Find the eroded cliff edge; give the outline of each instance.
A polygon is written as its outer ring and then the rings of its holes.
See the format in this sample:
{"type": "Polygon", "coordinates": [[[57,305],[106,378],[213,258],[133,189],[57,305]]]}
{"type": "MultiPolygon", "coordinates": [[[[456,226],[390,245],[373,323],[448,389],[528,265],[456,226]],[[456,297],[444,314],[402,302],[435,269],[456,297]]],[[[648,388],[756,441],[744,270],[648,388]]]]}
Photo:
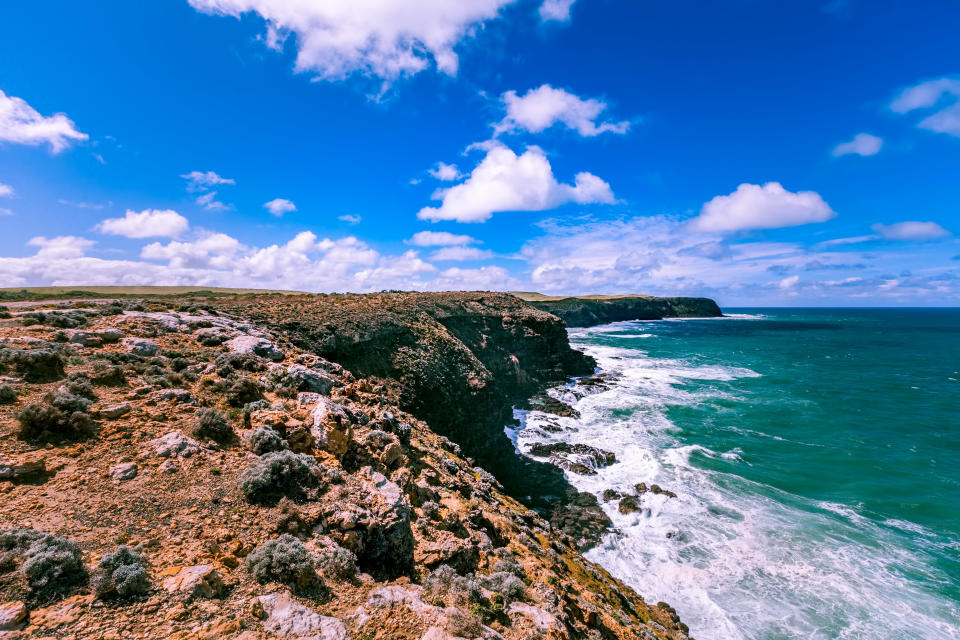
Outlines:
{"type": "Polygon", "coordinates": [[[551,297],[527,293],[517,293],[516,295],[534,307],[552,314],[562,319],[569,327],[585,327],[614,322],[633,320],[652,320],[675,317],[722,317],[722,311],[713,299],[698,297],[608,296],[551,297]]]}
{"type": "Polygon", "coordinates": [[[471,416],[504,413],[496,393],[513,397],[593,364],[570,350],[557,319],[504,296],[486,294],[392,295],[379,296],[256,296],[208,301],[184,298],[103,304],[74,303],[75,309],[20,310],[0,323],[0,637],[236,639],[296,638],[421,640],[567,638],[685,638],[686,628],[666,604],[652,605],[578,553],[573,541],[505,493],[495,478],[404,406],[440,415],[440,410],[416,399],[415,390],[444,407],[459,404],[464,422],[452,421],[448,428],[461,428],[471,416]],[[333,361],[333,355],[370,374],[354,373],[333,361]]]}

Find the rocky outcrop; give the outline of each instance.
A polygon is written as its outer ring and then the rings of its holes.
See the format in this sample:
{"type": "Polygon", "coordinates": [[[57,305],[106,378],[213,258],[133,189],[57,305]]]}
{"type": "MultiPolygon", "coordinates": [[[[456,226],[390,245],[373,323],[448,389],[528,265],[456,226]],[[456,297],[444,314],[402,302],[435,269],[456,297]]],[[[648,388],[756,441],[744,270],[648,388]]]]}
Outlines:
{"type": "Polygon", "coordinates": [[[610,296],[593,296],[556,298],[541,296],[537,294],[516,294],[532,306],[561,318],[570,327],[586,327],[613,322],[633,320],[653,320],[672,317],[719,317],[723,314],[717,304],[709,298],[693,297],[610,296]]]}

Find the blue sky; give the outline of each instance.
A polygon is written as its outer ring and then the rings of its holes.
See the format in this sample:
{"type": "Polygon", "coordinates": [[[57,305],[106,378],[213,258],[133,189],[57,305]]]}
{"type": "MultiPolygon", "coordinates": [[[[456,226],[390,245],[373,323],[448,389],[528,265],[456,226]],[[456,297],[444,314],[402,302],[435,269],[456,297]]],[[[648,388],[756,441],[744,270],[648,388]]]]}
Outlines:
{"type": "Polygon", "coordinates": [[[391,289],[519,289],[558,293],[631,293],[709,295],[726,305],[955,305],[960,303],[960,72],[956,31],[960,9],[955,3],[842,0],[809,1],[647,2],[572,0],[170,0],[146,4],[105,0],[95,3],[5,3],[0,16],[0,286],[56,284],[188,284],[352,291],[391,289]]]}

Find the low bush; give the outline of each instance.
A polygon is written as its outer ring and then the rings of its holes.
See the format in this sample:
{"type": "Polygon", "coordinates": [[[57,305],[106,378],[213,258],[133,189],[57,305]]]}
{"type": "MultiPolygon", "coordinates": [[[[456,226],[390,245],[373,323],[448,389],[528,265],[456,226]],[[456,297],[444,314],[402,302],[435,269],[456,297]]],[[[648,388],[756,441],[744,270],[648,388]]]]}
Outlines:
{"type": "Polygon", "coordinates": [[[89,379],[96,385],[107,386],[119,386],[125,383],[124,369],[122,367],[105,360],[96,360],[91,363],[88,375],[89,379]]]}
{"type": "Polygon", "coordinates": [[[191,435],[200,439],[210,439],[222,443],[230,441],[235,435],[232,425],[228,417],[221,412],[215,409],[207,407],[203,407],[197,411],[191,431],[191,435]]]}
{"type": "Polygon", "coordinates": [[[38,383],[55,381],[64,378],[64,362],[59,353],[50,348],[26,349],[16,349],[0,347],[0,371],[12,367],[16,375],[28,382],[38,383]]]}
{"type": "Polygon", "coordinates": [[[20,322],[25,326],[40,324],[58,328],[75,328],[86,325],[88,319],[86,314],[82,312],[38,312],[26,313],[20,317],[20,322]]]}
{"type": "Polygon", "coordinates": [[[286,584],[296,589],[305,589],[317,583],[318,579],[314,566],[314,560],[311,554],[297,538],[285,533],[278,538],[268,541],[254,549],[245,559],[245,566],[252,576],[260,583],[277,582],[286,584]]]}
{"type": "Polygon", "coordinates": [[[284,497],[298,497],[302,495],[305,487],[313,484],[315,474],[319,469],[314,457],[304,454],[296,454],[288,450],[281,450],[262,455],[241,474],[238,486],[250,502],[267,502],[284,497]]]}
{"type": "Polygon", "coordinates": [[[495,550],[494,554],[498,559],[492,566],[493,572],[507,572],[516,576],[522,580],[526,575],[524,568],[517,560],[513,552],[504,546],[495,550]]]}
{"type": "Polygon", "coordinates": [[[462,576],[448,565],[442,565],[427,575],[423,582],[426,594],[431,602],[438,605],[445,604],[453,606],[463,606],[482,601],[482,592],[476,579],[471,576],[462,576]]]}
{"type": "Polygon", "coordinates": [[[24,561],[19,570],[27,579],[32,595],[41,600],[48,600],[64,594],[74,586],[86,583],[87,573],[79,546],[74,541],[49,534],[44,534],[31,543],[24,556],[24,561]]]}
{"type": "Polygon", "coordinates": [[[97,598],[103,599],[114,598],[126,598],[146,593],[150,587],[149,578],[146,571],[147,561],[137,548],[132,549],[122,544],[114,552],[105,554],[98,563],[91,576],[91,585],[97,598]]]}
{"type": "Polygon", "coordinates": [[[352,552],[334,543],[318,555],[316,563],[324,577],[332,580],[347,581],[355,577],[358,573],[357,558],[352,552]]]}
{"type": "Polygon", "coordinates": [[[22,557],[32,543],[43,536],[44,534],[38,531],[27,528],[17,528],[0,531],[0,574],[15,569],[17,557],[22,557]]]}
{"type": "Polygon", "coordinates": [[[506,571],[498,571],[486,577],[482,581],[482,586],[499,595],[508,603],[521,597],[525,592],[525,583],[513,573],[506,571]]]}
{"type": "Polygon", "coordinates": [[[218,375],[225,378],[235,375],[237,371],[256,372],[260,372],[266,370],[268,361],[264,358],[251,354],[227,353],[217,357],[214,364],[218,375]]]}
{"type": "Polygon", "coordinates": [[[90,380],[85,374],[78,372],[70,374],[66,383],[61,386],[61,390],[73,395],[85,398],[89,400],[96,400],[97,397],[90,380]]]}
{"type": "Polygon", "coordinates": [[[243,376],[232,384],[229,388],[226,395],[228,403],[233,407],[242,407],[247,404],[261,399],[263,390],[260,384],[248,376],[243,376]]]}
{"type": "Polygon", "coordinates": [[[287,448],[287,442],[281,438],[279,434],[271,428],[266,426],[261,426],[254,430],[247,438],[247,443],[250,450],[259,455],[282,450],[287,448]]]}
{"type": "Polygon", "coordinates": [[[81,396],[77,396],[64,391],[45,395],[41,402],[30,403],[16,415],[20,425],[18,436],[26,440],[56,441],[77,439],[88,436],[95,430],[95,423],[87,412],[91,405],[91,401],[81,396]]]}
{"type": "Polygon", "coordinates": [[[14,403],[17,399],[17,394],[14,388],[8,384],[0,384],[0,405],[14,403]]]}

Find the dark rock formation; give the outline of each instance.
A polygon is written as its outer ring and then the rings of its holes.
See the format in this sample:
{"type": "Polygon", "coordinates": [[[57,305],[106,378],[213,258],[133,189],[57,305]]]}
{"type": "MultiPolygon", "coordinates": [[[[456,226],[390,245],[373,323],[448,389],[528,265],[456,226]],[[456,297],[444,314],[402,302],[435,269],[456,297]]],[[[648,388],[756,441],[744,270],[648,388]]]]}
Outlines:
{"type": "Polygon", "coordinates": [[[674,297],[666,298],[646,296],[598,296],[555,298],[550,298],[533,294],[517,294],[530,305],[559,317],[570,327],[584,327],[620,321],[635,320],[652,320],[670,317],[722,317],[722,311],[713,300],[707,298],[687,297],[674,297]]]}

